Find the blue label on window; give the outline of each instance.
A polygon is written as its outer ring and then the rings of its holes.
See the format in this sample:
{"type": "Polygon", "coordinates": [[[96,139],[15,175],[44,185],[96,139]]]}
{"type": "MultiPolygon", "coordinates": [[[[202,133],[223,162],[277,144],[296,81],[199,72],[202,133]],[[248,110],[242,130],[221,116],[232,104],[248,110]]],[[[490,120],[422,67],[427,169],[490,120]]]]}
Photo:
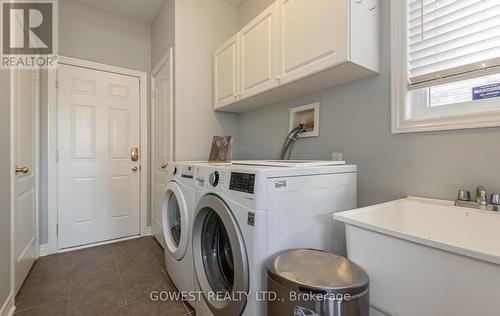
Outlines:
{"type": "Polygon", "coordinates": [[[492,98],[496,97],[500,97],[500,83],[494,83],[496,84],[491,84],[472,88],[473,101],[474,100],[478,100],[492,98]]]}

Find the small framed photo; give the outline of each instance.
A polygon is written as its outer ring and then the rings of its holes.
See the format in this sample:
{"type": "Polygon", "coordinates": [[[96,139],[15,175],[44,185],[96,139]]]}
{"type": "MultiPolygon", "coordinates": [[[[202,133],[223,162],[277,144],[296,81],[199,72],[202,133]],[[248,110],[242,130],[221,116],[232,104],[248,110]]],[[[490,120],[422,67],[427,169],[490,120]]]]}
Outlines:
{"type": "Polygon", "coordinates": [[[213,139],[211,150],[209,158],[209,162],[230,162],[232,157],[232,150],[233,136],[214,136],[213,139]]]}

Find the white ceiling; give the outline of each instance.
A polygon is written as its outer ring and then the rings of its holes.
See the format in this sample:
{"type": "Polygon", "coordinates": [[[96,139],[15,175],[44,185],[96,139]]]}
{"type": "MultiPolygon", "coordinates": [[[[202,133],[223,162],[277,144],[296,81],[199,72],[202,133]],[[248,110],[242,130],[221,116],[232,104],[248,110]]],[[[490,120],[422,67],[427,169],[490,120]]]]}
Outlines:
{"type": "Polygon", "coordinates": [[[162,6],[165,0],[68,0],[68,1],[79,4],[122,17],[130,18],[146,24],[151,24],[162,6]]]}

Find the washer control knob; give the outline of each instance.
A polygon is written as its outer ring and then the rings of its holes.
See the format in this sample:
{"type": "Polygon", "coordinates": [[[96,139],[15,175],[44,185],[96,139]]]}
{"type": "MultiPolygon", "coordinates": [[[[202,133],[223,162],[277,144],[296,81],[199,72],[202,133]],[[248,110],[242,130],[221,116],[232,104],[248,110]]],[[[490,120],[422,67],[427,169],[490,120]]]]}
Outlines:
{"type": "Polygon", "coordinates": [[[219,182],[219,172],[217,171],[212,172],[214,173],[210,173],[209,178],[209,183],[214,187],[216,187],[219,182]]]}

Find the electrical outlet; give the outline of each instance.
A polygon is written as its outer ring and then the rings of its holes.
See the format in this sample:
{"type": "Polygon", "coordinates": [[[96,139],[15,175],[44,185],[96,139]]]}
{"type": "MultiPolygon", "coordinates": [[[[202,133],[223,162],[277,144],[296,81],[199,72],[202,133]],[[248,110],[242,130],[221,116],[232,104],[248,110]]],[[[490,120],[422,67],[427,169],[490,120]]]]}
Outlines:
{"type": "Polygon", "coordinates": [[[332,161],[343,161],[343,154],[341,153],[332,153],[332,161]]]}

